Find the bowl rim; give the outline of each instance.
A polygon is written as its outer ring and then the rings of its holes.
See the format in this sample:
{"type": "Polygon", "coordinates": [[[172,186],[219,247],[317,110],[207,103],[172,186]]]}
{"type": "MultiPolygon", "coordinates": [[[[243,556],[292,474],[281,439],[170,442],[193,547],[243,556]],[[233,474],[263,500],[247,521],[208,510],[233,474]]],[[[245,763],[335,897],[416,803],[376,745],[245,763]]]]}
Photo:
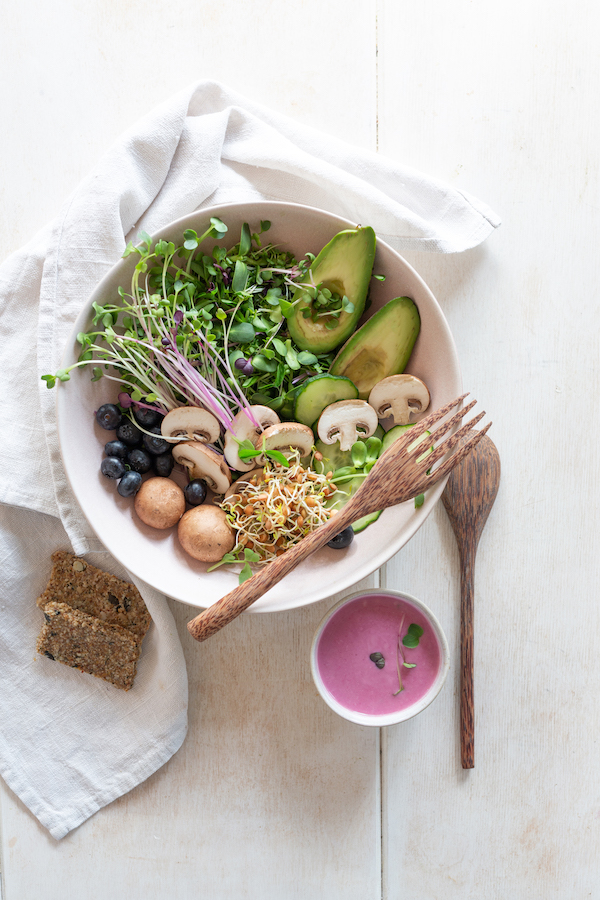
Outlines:
{"type": "Polygon", "coordinates": [[[446,680],[450,666],[450,658],[448,641],[439,621],[431,609],[422,601],[407,592],[384,588],[370,588],[355,592],[339,600],[327,612],[317,627],[311,644],[310,655],[311,672],[315,686],[324,702],[335,712],[342,717],[356,724],[374,727],[383,727],[402,723],[416,716],[430,705],[440,693],[446,680]],[[395,597],[406,601],[420,611],[431,624],[438,643],[441,661],[440,668],[433,683],[427,692],[415,703],[396,713],[373,715],[348,709],[336,700],[326,687],[322,679],[317,662],[318,645],[325,628],[333,616],[340,608],[357,599],[374,595],[395,597]]]}
{"type": "MultiPolygon", "coordinates": [[[[410,540],[428,517],[440,497],[446,482],[447,477],[429,489],[422,507],[403,527],[395,539],[384,543],[364,561],[346,574],[339,577],[333,590],[329,584],[325,592],[320,585],[310,586],[298,593],[292,602],[286,594],[263,598],[247,610],[252,614],[287,610],[320,601],[340,590],[346,590],[383,565],[410,540]]],[[[227,216],[228,212],[248,210],[242,214],[264,218],[266,209],[298,210],[305,214],[313,213],[331,222],[337,230],[345,227],[356,228],[356,223],[336,213],[299,203],[273,200],[258,200],[223,203],[197,209],[162,226],[150,235],[153,243],[167,233],[182,231],[201,217],[207,220],[214,215],[227,216]]],[[[423,279],[403,256],[378,236],[377,244],[395,258],[420,287],[435,313],[448,350],[447,363],[448,374],[454,378],[462,389],[462,375],[455,342],[447,320],[434,294],[423,279]]],[[[65,461],[65,450],[61,426],[61,410],[67,402],[63,385],[59,383],[56,396],[57,437],[66,477],[73,492],[91,529],[112,554],[134,575],[146,582],[145,573],[138,562],[127,559],[127,554],[122,552],[111,536],[99,533],[83,504],[65,461]]],[[[112,286],[117,278],[117,270],[125,268],[131,261],[121,258],[108,270],[89,295],[72,328],[62,355],[62,366],[73,352],[72,345],[74,335],[83,329],[89,318],[92,300],[112,286]]],[[[184,595],[180,589],[165,591],[163,586],[152,585],[173,599],[201,609],[207,608],[219,598],[184,595]]]]}

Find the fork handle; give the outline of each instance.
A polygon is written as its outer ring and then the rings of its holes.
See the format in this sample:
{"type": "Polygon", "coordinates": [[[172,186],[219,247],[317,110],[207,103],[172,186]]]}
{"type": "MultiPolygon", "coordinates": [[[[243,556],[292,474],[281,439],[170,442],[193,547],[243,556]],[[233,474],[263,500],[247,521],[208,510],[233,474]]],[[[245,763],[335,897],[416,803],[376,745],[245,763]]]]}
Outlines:
{"type": "Polygon", "coordinates": [[[280,556],[274,559],[257,573],[195,617],[187,626],[192,637],[199,641],[204,641],[229,623],[282,579],[300,563],[325,544],[357,518],[352,500],[341,511],[280,556]]]}

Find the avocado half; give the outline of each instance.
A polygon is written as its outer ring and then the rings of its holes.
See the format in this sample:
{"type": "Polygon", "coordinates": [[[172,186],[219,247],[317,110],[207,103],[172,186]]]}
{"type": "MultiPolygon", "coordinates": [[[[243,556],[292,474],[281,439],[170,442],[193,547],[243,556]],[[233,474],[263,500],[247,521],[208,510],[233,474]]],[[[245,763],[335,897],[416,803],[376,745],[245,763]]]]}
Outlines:
{"type": "Polygon", "coordinates": [[[313,321],[311,317],[303,314],[306,309],[312,311],[312,300],[303,290],[300,282],[293,296],[292,302],[305,295],[294,307],[287,321],[289,333],[296,345],[302,349],[317,353],[327,353],[342,344],[352,333],[364,310],[375,258],[376,237],[373,228],[360,226],[355,229],[340,232],[320,251],[303,281],[324,287],[341,296],[346,296],[355,307],[351,313],[342,311],[335,325],[334,319],[325,317],[313,321]]]}
{"type": "Polygon", "coordinates": [[[366,399],[374,385],[384,378],[404,371],[408,362],[420,330],[420,317],[418,309],[413,300],[407,297],[398,297],[389,301],[366,321],[350,338],[339,351],[330,367],[330,374],[349,378],[357,386],[360,399],[366,399]]]}

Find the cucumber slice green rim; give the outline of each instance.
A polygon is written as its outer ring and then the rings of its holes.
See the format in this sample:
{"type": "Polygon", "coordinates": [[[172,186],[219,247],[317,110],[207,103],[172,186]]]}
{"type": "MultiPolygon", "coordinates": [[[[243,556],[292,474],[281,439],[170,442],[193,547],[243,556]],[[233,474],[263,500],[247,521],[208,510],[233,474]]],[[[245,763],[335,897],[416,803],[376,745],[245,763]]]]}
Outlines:
{"type": "Polygon", "coordinates": [[[328,374],[320,374],[312,377],[303,382],[296,396],[294,415],[295,421],[311,427],[316,423],[323,410],[328,406],[337,401],[358,398],[358,389],[350,379],[344,376],[336,376],[328,374]]]}
{"type": "Polygon", "coordinates": [[[372,513],[368,514],[362,517],[351,525],[352,529],[355,534],[359,533],[367,528],[371,524],[376,521],[381,516],[382,510],[372,513]]]}
{"type": "MultiPolygon", "coordinates": [[[[410,423],[406,425],[398,425],[391,428],[384,436],[382,440],[382,454],[386,452],[392,444],[402,436],[409,428],[413,427],[415,423],[410,423]]],[[[423,442],[432,433],[426,430],[420,437],[415,440],[415,445],[423,442]]],[[[431,446],[416,460],[419,462],[432,452],[434,448],[431,446]]],[[[410,444],[409,449],[413,446],[410,444]]]]}

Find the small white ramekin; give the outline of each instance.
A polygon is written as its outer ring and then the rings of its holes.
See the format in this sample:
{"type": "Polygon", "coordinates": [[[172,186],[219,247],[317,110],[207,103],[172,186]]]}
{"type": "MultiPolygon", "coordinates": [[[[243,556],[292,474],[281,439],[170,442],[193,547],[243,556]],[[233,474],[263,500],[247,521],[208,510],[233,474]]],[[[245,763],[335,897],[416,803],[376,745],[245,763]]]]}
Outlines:
{"type": "Polygon", "coordinates": [[[337,603],[329,610],[319,625],[313,639],[310,656],[312,676],[317,689],[322,698],[332,710],[342,717],[356,724],[379,727],[401,723],[417,715],[430,705],[442,689],[449,670],[449,650],[447,640],[438,620],[431,610],[421,601],[406,593],[384,589],[366,589],[348,596],[337,603]],[[331,694],[324,684],[319,670],[317,658],[320,638],[326,626],[334,614],[343,606],[355,600],[369,595],[388,596],[394,597],[414,606],[430,623],[438,643],[440,655],[440,666],[436,678],[426,693],[412,705],[394,713],[378,714],[369,714],[349,709],[338,702],[331,694]]]}

